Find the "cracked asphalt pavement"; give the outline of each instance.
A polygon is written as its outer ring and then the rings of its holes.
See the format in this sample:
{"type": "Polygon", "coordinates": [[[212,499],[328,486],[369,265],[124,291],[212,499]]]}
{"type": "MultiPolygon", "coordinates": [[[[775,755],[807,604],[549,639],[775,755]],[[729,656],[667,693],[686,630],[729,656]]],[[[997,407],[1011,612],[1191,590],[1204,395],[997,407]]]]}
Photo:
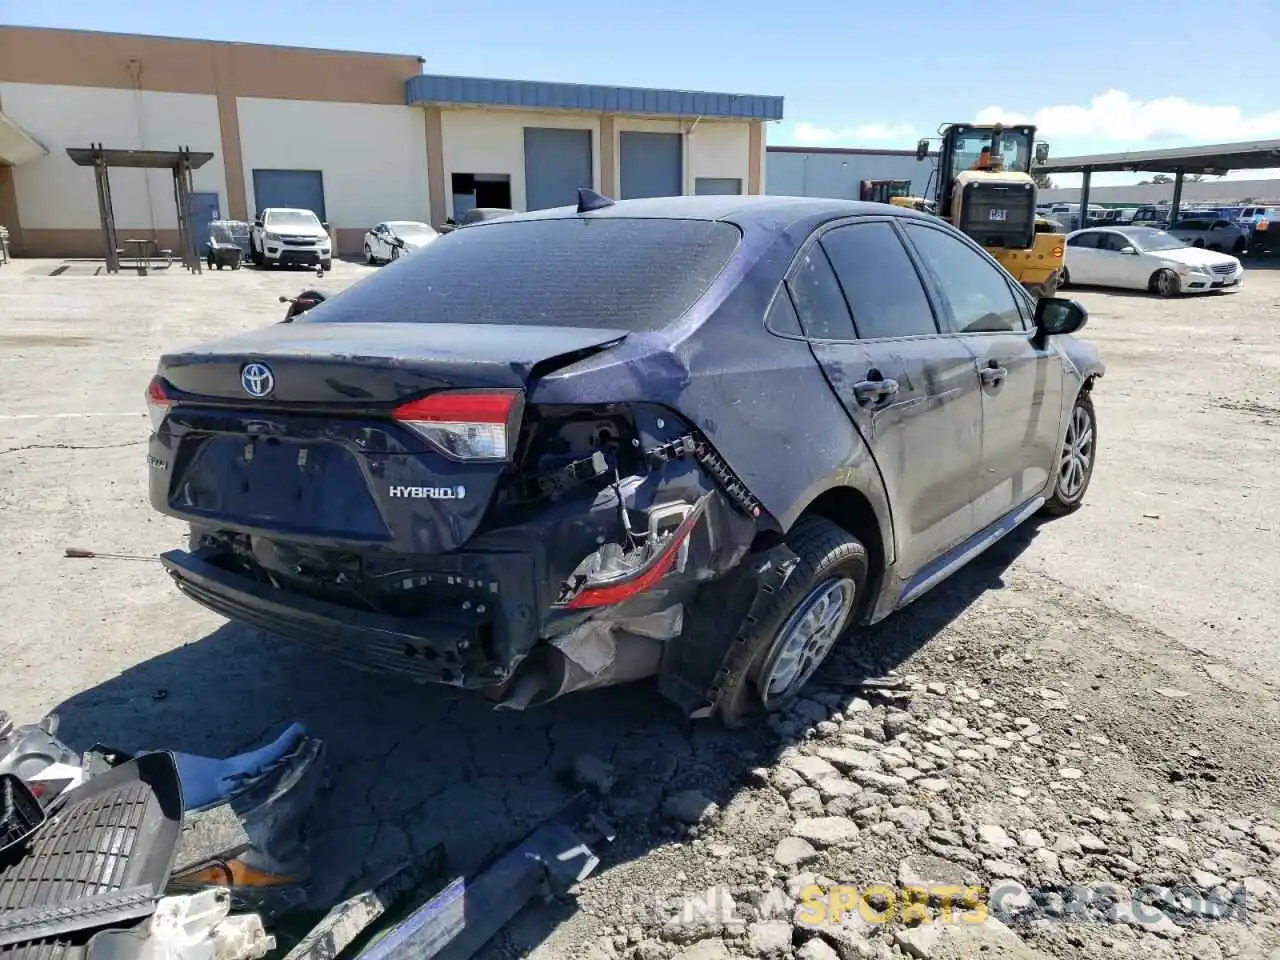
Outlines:
{"type": "MultiPolygon", "coordinates": [[[[687,725],[646,686],[585,693],[529,713],[495,713],[479,698],[360,673],[206,612],[180,595],[153,561],[64,558],[66,546],[149,557],[184,541],[181,526],[146,506],[144,389],[160,352],[280,319],[278,297],[317,282],[308,273],[263,271],[48,277],[52,262],[18,261],[0,270],[0,706],[22,723],[58,711],[64,739],[79,750],[100,741],[128,749],[163,747],[220,756],[264,741],[297,719],[327,743],[330,784],[316,812],[314,839],[321,901],[390,863],[444,841],[454,870],[471,869],[563,804],[574,788],[571,767],[586,758],[611,781],[605,801],[620,832],[600,874],[582,886],[578,903],[542,906],[503,934],[492,955],[559,957],[577,953],[656,960],[682,950],[698,956],[826,954],[790,927],[766,950],[766,931],[663,938],[661,923],[623,923],[622,906],[660,887],[692,894],[730,874],[767,887],[781,863],[772,852],[798,812],[840,819],[850,808],[776,773],[818,742],[847,736],[848,678],[873,667],[912,675],[902,703],[928,704],[935,683],[978,690],[994,704],[973,722],[1004,744],[999,711],[1029,716],[1050,701],[1036,689],[1068,690],[1085,728],[1126,750],[1092,758],[1084,790],[1093,803],[1196,789],[1202,807],[1273,819],[1278,734],[1280,481],[1274,456],[1280,423],[1280,270],[1254,269],[1238,295],[1169,301],[1097,291],[1073,292],[1092,312],[1084,335],[1099,344],[1109,371],[1096,392],[1101,456],[1086,506],[1077,515],[1024,530],[903,614],[857,638],[818,678],[813,698],[782,721],[731,734],[709,724],[687,725]],[[715,819],[681,813],[680,796],[714,803],[715,819]]],[[[1163,955],[1167,941],[1044,936],[1035,945],[1054,955],[1163,955]]],[[[886,828],[851,860],[818,864],[854,876],[893,879],[910,848],[888,845],[886,828]]],[[[1014,823],[1018,815],[977,794],[961,809],[966,773],[944,769],[923,780],[957,778],[951,815],[1014,823]]],[[[1064,730],[1037,719],[1067,753],[1087,754],[1079,720],[1064,730]]],[[[340,262],[319,286],[335,290],[370,268],[340,262]]],[[[868,935],[866,943],[914,956],[918,945],[868,935]]],[[[1224,944],[1167,956],[1230,956],[1224,944]]],[[[909,707],[925,730],[936,707],[909,707]]],[[[981,777],[998,777],[998,761],[987,756],[981,777]]],[[[903,727],[906,755],[923,756],[903,727]]]]}

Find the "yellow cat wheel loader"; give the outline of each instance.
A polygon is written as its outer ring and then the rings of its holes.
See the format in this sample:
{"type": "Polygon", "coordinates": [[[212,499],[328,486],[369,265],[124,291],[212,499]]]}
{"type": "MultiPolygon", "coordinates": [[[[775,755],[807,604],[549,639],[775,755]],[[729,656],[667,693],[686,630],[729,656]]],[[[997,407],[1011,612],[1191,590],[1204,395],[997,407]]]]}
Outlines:
{"type": "MultiPolygon", "coordinates": [[[[1034,296],[1051,296],[1056,292],[1064,261],[1066,236],[1055,231],[1052,223],[1036,214],[1037,190],[1031,174],[1032,159],[1041,164],[1048,158],[1048,143],[1036,142],[1034,125],[981,125],[952,123],[938,129],[941,140],[936,169],[929,182],[936,182],[934,194],[937,215],[947,220],[986,249],[1034,296]]],[[[926,138],[917,145],[917,161],[926,159],[931,145],[926,138]]]]}

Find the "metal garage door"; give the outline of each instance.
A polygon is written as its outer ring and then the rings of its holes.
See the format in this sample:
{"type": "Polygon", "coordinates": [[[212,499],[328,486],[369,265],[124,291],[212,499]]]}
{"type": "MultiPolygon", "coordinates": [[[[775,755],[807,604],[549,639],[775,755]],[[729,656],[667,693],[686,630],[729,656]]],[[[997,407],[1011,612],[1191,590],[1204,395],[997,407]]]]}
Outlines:
{"type": "Polygon", "coordinates": [[[620,133],[619,145],[621,198],[632,198],[678,196],[683,193],[683,179],[681,134],[674,134],[625,131],[620,133]]]}
{"type": "Polygon", "coordinates": [[[700,177],[695,179],[695,195],[738,195],[742,194],[740,178],[708,178],[700,177]]]}
{"type": "Polygon", "coordinates": [[[526,209],[530,211],[577,203],[577,188],[593,186],[591,131],[587,130],[527,127],[524,130],[524,154],[526,209]]]}
{"type": "Polygon", "coordinates": [[[253,173],[254,195],[254,209],[256,214],[269,207],[281,207],[312,210],[323,223],[326,219],[322,172],[317,170],[293,170],[255,169],[253,173]]]}

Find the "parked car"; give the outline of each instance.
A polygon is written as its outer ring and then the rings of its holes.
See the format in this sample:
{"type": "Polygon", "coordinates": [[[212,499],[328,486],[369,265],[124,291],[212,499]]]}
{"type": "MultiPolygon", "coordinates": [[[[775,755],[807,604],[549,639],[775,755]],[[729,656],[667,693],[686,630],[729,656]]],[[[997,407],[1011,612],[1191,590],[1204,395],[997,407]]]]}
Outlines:
{"type": "Polygon", "coordinates": [[[390,262],[409,252],[419,249],[439,237],[439,233],[427,223],[412,221],[384,221],[365,233],[363,251],[367,263],[372,264],[390,262]]]}
{"type": "Polygon", "coordinates": [[[327,223],[323,223],[312,210],[287,208],[267,208],[260,213],[250,230],[250,256],[254,264],[260,267],[302,265],[317,266],[326,272],[332,268],[332,248],[327,223]]]}
{"type": "Polygon", "coordinates": [[[1227,251],[1237,255],[1245,253],[1247,249],[1247,231],[1237,224],[1223,218],[1181,218],[1166,231],[1171,235],[1193,246],[1215,251],[1227,251]]]}
{"type": "Polygon", "coordinates": [[[192,543],[161,558],[180,590],[211,609],[358,664],[422,681],[486,690],[504,709],[521,709],[575,690],[657,676],[658,688],[694,717],[717,714],[732,724],[794,698],[849,626],[875,622],[918,598],[1037,512],[1071,513],[1086,496],[1097,455],[1093,386],[1104,368],[1095,349],[1069,335],[1086,323],[1085,309],[1069,299],[1032,297],[980,247],[936,216],[850,200],[702,195],[612,202],[593,194],[579,205],[477,223],[337,293],[294,320],[163,357],[150,387],[149,501],[157,511],[190,522],[192,543]]]}
{"type": "Polygon", "coordinates": [[[1185,293],[1238,290],[1243,280],[1243,266],[1236,256],[1192,246],[1168,232],[1150,227],[1120,227],[1116,228],[1089,228],[1068,234],[1061,284],[1085,284],[1152,291],[1166,297],[1185,293]]]}

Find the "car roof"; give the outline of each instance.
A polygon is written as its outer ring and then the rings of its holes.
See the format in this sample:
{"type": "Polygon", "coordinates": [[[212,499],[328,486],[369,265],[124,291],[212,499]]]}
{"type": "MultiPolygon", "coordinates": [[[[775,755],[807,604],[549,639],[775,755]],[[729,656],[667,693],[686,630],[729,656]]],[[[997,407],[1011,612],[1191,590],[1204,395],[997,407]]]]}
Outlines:
{"type": "Polygon", "coordinates": [[[518,214],[501,219],[503,223],[541,219],[563,219],[579,216],[592,219],[629,218],[656,219],[681,219],[731,222],[743,227],[776,227],[779,221],[793,222],[804,219],[819,221],[857,215],[887,215],[938,223],[938,217],[905,207],[870,202],[825,198],[795,197],[772,195],[698,195],[621,200],[579,215],[576,206],[565,206],[518,214]]]}
{"type": "Polygon", "coordinates": [[[304,214],[312,216],[316,216],[314,212],[310,210],[301,208],[272,207],[267,209],[263,212],[267,214],[277,213],[300,214],[304,214]]]}

